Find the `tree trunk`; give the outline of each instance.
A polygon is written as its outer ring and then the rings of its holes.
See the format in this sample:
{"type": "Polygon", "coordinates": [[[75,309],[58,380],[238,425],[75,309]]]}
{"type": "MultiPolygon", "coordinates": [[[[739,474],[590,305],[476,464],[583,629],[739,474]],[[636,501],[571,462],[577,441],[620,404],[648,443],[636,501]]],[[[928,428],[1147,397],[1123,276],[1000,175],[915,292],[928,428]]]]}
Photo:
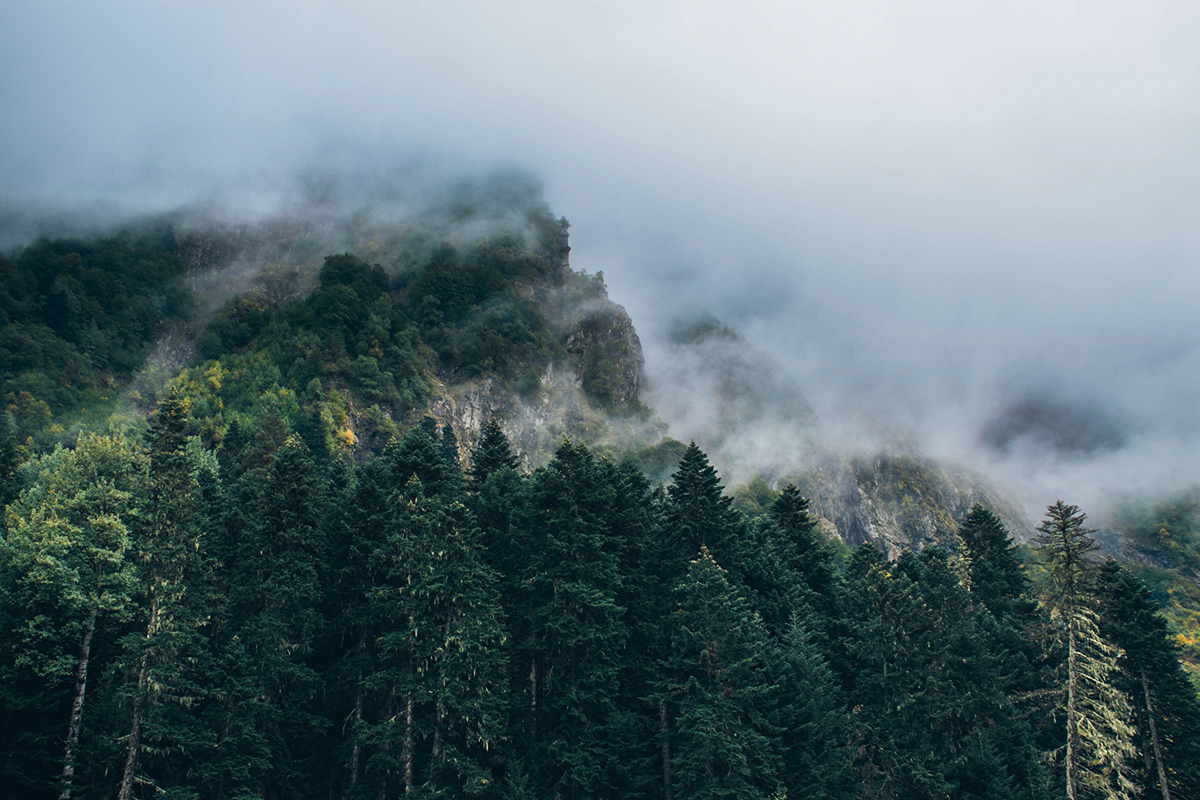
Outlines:
{"type": "MultiPolygon", "coordinates": [[[[392,726],[395,720],[395,711],[394,688],[388,694],[384,710],[385,722],[387,731],[379,748],[385,758],[391,749],[392,726]]],[[[379,784],[376,796],[377,800],[386,800],[389,780],[393,773],[389,770],[384,770],[379,780],[379,784]]]]}
{"type": "Polygon", "coordinates": [[[158,629],[160,612],[158,600],[156,597],[152,602],[150,617],[147,627],[147,631],[140,661],[137,691],[134,701],[133,712],[126,762],[117,800],[130,800],[136,771],[140,744],[141,729],[149,680],[150,656],[150,645],[158,629]]]}
{"type": "Polygon", "coordinates": [[[352,788],[358,781],[361,753],[361,736],[363,701],[363,678],[361,667],[358,671],[355,704],[351,719],[352,734],[354,741],[351,756],[349,784],[352,788]]]}
{"type": "Polygon", "coordinates": [[[1154,718],[1154,713],[1144,666],[1139,669],[1144,692],[1146,711],[1154,750],[1154,754],[1163,800],[1170,800],[1169,789],[1157,733],[1157,728],[1154,718]]]}
{"type": "Polygon", "coordinates": [[[405,697],[405,731],[403,739],[401,760],[403,772],[403,784],[405,793],[409,792],[412,785],[413,763],[413,749],[414,745],[413,732],[413,721],[414,701],[411,691],[405,697]]]}
{"type": "Polygon", "coordinates": [[[530,708],[531,714],[536,720],[537,702],[537,696],[538,686],[536,664],[536,655],[531,658],[531,663],[529,676],[530,682],[530,708]]]}
{"type": "Polygon", "coordinates": [[[72,789],[76,758],[76,750],[79,738],[90,655],[90,647],[96,626],[97,610],[93,608],[90,615],[87,628],[80,644],[80,657],[77,668],[76,679],[76,690],[70,717],[68,736],[66,742],[61,783],[60,800],[70,800],[72,789]]]}
{"type": "Polygon", "coordinates": [[[664,800],[672,800],[672,784],[670,743],[667,711],[665,699],[660,699],[659,707],[660,725],[662,740],[662,765],[664,785],[664,800]]]}
{"type": "Polygon", "coordinates": [[[441,746],[443,715],[443,711],[440,701],[435,706],[435,722],[432,739],[431,756],[430,789],[435,795],[439,790],[439,782],[438,778],[441,768],[441,746]]]}
{"type": "Polygon", "coordinates": [[[1067,800],[1077,800],[1076,751],[1076,744],[1078,733],[1078,725],[1076,703],[1076,686],[1077,676],[1075,620],[1073,616],[1068,623],[1068,691],[1067,714],[1066,769],[1066,784],[1067,800]]]}

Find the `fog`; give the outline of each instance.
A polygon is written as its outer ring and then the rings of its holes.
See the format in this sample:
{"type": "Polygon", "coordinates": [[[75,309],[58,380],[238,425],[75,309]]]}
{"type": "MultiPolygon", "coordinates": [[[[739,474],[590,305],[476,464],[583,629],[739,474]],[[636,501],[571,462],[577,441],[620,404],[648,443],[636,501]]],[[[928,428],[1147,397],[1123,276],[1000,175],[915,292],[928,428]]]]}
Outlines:
{"type": "Polygon", "coordinates": [[[1060,498],[1089,506],[1117,493],[1187,485],[1200,480],[1200,360],[1195,313],[1200,297],[1200,7],[1183,2],[840,2],[836,3],[530,2],[95,3],[14,0],[0,9],[0,193],[12,232],[206,202],[234,216],[269,212],[312,173],[391,171],[421,185],[515,168],[537,174],[554,211],[571,219],[574,267],[604,272],[612,297],[628,309],[645,343],[650,397],[675,435],[719,447],[718,464],[748,471],[763,447],[772,462],[803,456],[814,440],[857,450],[900,446],[975,467],[1016,487],[1033,509],[1060,498]],[[708,403],[718,357],[761,372],[769,399],[742,429],[708,403]],[[708,313],[741,335],[738,346],[699,355],[671,337],[680,320],[708,313]]]}

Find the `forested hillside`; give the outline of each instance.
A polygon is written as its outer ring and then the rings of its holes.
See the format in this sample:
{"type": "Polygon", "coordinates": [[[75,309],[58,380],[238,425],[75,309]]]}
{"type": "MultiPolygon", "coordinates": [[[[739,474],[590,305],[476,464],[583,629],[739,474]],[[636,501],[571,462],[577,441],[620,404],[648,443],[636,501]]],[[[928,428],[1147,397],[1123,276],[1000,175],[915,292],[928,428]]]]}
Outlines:
{"type": "Polygon", "coordinates": [[[1165,780],[1177,797],[1200,791],[1200,704],[1147,590],[1120,565],[1083,562],[1088,540],[1077,509],[1060,505],[1047,516],[1044,556],[1053,578],[1039,590],[1029,582],[1010,536],[994,515],[977,505],[964,520],[957,554],[933,547],[888,561],[870,544],[855,549],[843,567],[794,487],[787,486],[754,525],[735,509],[703,451],[687,447],[668,488],[653,488],[633,461],[614,462],[566,441],[546,466],[526,474],[497,423],[488,424],[464,474],[453,438],[427,418],[367,460],[319,463],[303,438],[273,414],[235,452],[213,453],[186,435],[186,401],[174,393],[160,404],[144,437],[86,435],[73,448],[32,459],[18,470],[25,490],[9,507],[4,545],[4,782],[11,797],[41,796],[378,797],[410,792],[465,797],[1051,797],[1059,794],[1069,764],[1085,797],[1115,796],[1165,780]]]}
{"type": "MultiPolygon", "coordinates": [[[[905,453],[825,457],[787,476],[726,488],[702,447],[675,442],[641,400],[641,345],[625,311],[609,300],[602,276],[571,270],[566,224],[535,193],[460,193],[418,215],[336,214],[320,208],[239,227],[174,214],[95,240],[39,240],[0,259],[0,377],[6,405],[0,452],[3,521],[0,562],[0,782],[8,797],[233,798],[483,797],[504,798],[1028,798],[1071,797],[1200,796],[1200,699],[1181,658],[1196,656],[1197,502],[1187,494],[1168,504],[1132,503],[1106,524],[1126,534],[1113,544],[1072,505],[1049,506],[1030,550],[1013,540],[1013,506],[974,477],[905,453]],[[1146,563],[1124,566],[1096,552],[1095,538],[1146,563]]],[[[737,408],[737,362],[719,376],[737,408]]]]}

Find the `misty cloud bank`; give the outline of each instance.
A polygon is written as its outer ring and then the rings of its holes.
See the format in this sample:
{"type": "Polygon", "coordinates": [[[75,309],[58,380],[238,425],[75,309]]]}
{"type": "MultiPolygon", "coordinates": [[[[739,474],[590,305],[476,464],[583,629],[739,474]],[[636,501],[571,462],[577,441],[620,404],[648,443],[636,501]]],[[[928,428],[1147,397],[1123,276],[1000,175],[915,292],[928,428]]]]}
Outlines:
{"type": "MultiPolygon", "coordinates": [[[[196,201],[229,220],[260,219],[313,194],[324,175],[387,175],[396,208],[470,177],[519,168],[539,175],[554,211],[572,220],[573,266],[604,274],[613,299],[627,307],[646,346],[651,398],[675,435],[714,447],[719,465],[735,473],[777,465],[819,447],[905,448],[988,472],[1015,487],[1035,510],[1059,497],[1091,508],[1113,494],[1189,485],[1200,479],[1200,353],[1195,311],[1200,300],[1200,104],[1200,11],[1188,3],[882,3],[701,5],[680,3],[270,3],[179,6],[128,1],[102,4],[16,2],[0,12],[9,41],[0,58],[0,196],[4,248],[42,232],[82,233],[196,201]],[[697,347],[679,340],[676,321],[707,313],[737,333],[697,347]]],[[[358,201],[344,190],[330,184],[329,204],[358,201]]]]}

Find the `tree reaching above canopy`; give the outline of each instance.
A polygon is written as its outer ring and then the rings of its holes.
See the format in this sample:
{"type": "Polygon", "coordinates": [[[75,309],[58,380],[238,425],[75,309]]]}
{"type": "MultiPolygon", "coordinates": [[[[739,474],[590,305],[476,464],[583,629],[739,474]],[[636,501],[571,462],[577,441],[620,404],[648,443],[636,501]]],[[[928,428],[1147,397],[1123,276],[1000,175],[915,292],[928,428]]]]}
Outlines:
{"type": "Polygon", "coordinates": [[[1083,527],[1087,516],[1076,506],[1058,501],[1048,508],[1035,540],[1048,564],[1053,583],[1052,603],[1062,623],[1068,651],[1065,692],[1066,738],[1064,761],[1067,800],[1076,800],[1082,784],[1108,800],[1131,797],[1135,792],[1126,762],[1136,753],[1131,743],[1133,732],[1127,700],[1113,685],[1117,650],[1100,636],[1095,606],[1094,577],[1097,567],[1090,554],[1099,547],[1089,535],[1096,531],[1083,527]]]}
{"type": "Polygon", "coordinates": [[[736,577],[742,572],[738,549],[745,531],[745,521],[732,507],[732,499],[725,495],[715,468],[710,464],[706,454],[692,441],[681,459],[667,491],[669,503],[666,536],[668,566],[682,573],[688,560],[703,547],[707,547],[714,557],[736,577]]]}

